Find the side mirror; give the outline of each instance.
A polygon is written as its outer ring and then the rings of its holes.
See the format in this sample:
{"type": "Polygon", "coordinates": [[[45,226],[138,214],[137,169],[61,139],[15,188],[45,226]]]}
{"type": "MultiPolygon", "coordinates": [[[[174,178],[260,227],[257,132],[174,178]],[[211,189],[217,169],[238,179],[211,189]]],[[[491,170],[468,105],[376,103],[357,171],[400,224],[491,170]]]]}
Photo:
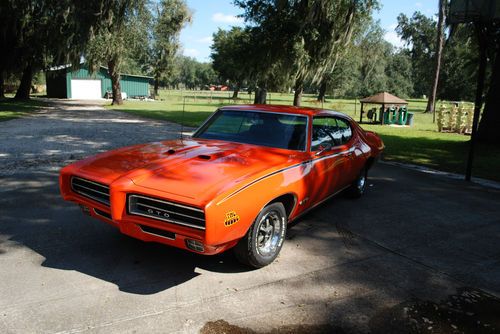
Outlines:
{"type": "Polygon", "coordinates": [[[333,146],[331,143],[327,142],[327,143],[322,144],[323,148],[316,152],[315,155],[315,156],[319,156],[319,155],[323,154],[323,153],[331,150],[333,146]]]}

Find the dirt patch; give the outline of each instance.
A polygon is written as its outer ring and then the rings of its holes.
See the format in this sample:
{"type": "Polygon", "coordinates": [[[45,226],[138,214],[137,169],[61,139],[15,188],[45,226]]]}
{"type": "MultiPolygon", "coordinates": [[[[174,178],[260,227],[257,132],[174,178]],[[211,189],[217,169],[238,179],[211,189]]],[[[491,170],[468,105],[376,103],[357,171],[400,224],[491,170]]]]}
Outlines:
{"type": "Polygon", "coordinates": [[[446,299],[438,303],[416,299],[406,301],[388,309],[383,310],[370,320],[370,327],[373,333],[382,333],[386,334],[393,333],[500,333],[500,299],[482,291],[471,288],[459,288],[456,295],[451,295],[446,299]]]}
{"type": "Polygon", "coordinates": [[[230,324],[223,320],[218,320],[213,322],[207,322],[200,331],[200,334],[275,334],[301,334],[305,333],[310,334],[321,334],[325,333],[338,334],[346,333],[341,329],[327,324],[321,325],[298,325],[284,326],[270,330],[269,332],[260,332],[247,328],[240,327],[230,324]]]}
{"type": "MultiPolygon", "coordinates": [[[[369,320],[370,332],[376,334],[424,333],[435,334],[457,334],[462,333],[467,334],[471,333],[486,334],[500,333],[500,299],[492,295],[476,289],[467,287],[458,289],[456,294],[448,296],[445,300],[438,302],[416,299],[411,299],[379,312],[369,320]]],[[[246,328],[233,325],[224,320],[219,320],[211,322],[207,322],[200,331],[200,334],[295,334],[348,333],[340,327],[335,327],[329,324],[317,325],[296,325],[279,327],[267,332],[261,332],[246,328]]]]}

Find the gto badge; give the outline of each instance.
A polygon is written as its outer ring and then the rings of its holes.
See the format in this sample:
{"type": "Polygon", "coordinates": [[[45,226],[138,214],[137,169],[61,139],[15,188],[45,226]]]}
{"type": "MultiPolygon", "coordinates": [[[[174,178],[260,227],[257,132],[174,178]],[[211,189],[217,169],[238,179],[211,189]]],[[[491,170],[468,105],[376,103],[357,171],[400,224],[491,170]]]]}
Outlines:
{"type": "Polygon", "coordinates": [[[154,215],[165,218],[169,218],[169,214],[165,212],[157,210],[149,209],[148,208],[147,212],[152,215],[154,215]]]}
{"type": "Polygon", "coordinates": [[[226,213],[224,223],[226,227],[228,227],[238,222],[240,219],[239,215],[237,215],[235,211],[230,211],[226,213]]]}

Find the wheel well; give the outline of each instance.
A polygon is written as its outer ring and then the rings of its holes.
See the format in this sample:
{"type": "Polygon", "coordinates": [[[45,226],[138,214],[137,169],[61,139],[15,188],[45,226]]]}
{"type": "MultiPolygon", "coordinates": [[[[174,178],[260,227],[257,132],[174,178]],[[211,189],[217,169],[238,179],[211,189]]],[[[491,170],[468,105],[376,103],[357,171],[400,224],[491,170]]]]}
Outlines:
{"type": "Polygon", "coordinates": [[[295,206],[296,202],[296,197],[292,194],[289,193],[278,197],[271,201],[269,204],[275,203],[279,202],[282,203],[285,208],[286,213],[288,218],[290,215],[295,206]]]}

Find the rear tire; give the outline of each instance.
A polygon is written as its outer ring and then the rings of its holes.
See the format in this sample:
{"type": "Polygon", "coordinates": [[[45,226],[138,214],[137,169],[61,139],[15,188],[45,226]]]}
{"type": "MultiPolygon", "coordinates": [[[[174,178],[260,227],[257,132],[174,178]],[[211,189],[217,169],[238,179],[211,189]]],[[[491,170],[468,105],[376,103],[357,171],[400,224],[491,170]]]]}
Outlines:
{"type": "Polygon", "coordinates": [[[364,193],[366,189],[367,179],[367,169],[365,166],[360,172],[357,178],[355,179],[351,185],[348,190],[348,195],[353,198],[360,198],[364,193]]]}
{"type": "Polygon", "coordinates": [[[261,268],[273,262],[277,257],[281,249],[285,239],[287,223],[287,218],[285,209],[282,203],[272,203],[264,208],[259,214],[245,236],[238,243],[234,248],[234,252],[238,260],[244,264],[248,265],[255,268],[261,268]]]}

